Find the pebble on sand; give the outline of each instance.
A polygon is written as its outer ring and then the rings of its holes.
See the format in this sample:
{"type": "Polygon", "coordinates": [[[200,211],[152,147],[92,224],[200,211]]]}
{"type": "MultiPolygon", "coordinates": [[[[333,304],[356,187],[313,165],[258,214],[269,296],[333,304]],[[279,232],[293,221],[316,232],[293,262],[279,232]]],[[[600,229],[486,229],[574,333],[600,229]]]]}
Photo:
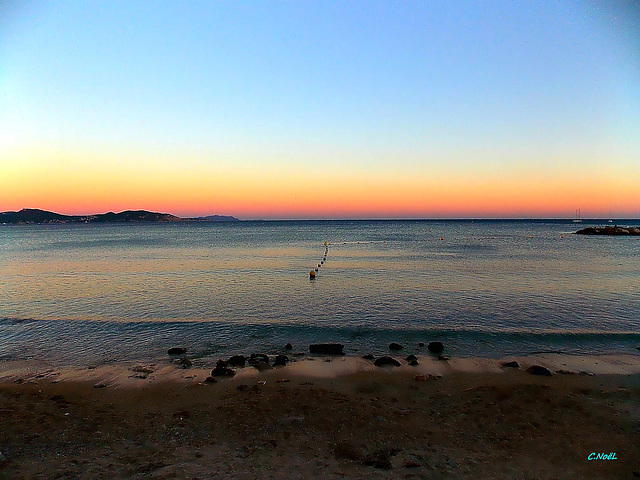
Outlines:
{"type": "Polygon", "coordinates": [[[443,377],[440,375],[427,374],[424,374],[420,375],[415,375],[414,380],[418,382],[423,382],[431,380],[436,380],[443,377]]]}

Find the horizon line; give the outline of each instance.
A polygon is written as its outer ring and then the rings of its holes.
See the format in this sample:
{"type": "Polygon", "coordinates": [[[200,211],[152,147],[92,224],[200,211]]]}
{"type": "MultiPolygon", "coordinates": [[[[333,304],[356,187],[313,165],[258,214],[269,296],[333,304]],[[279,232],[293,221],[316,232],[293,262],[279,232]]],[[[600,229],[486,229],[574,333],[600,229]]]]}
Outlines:
{"type": "MultiPolygon", "coordinates": [[[[184,220],[214,216],[231,217],[235,218],[239,221],[262,221],[266,222],[271,221],[453,221],[457,220],[480,221],[520,220],[524,221],[529,220],[552,220],[573,221],[576,217],[541,217],[527,216],[481,217],[454,217],[456,216],[446,217],[330,217],[312,218],[308,217],[302,218],[291,217],[281,218],[241,218],[231,214],[212,213],[195,215],[178,215],[168,212],[149,210],[142,208],[130,208],[116,212],[115,210],[107,210],[103,213],[90,213],[74,214],[62,213],[31,207],[24,207],[19,210],[10,210],[0,211],[0,214],[5,213],[16,213],[22,210],[38,210],[68,216],[83,216],[100,215],[106,213],[122,213],[128,211],[146,211],[152,213],[171,215],[184,220]]],[[[640,221],[640,217],[581,217],[581,221],[590,221],[629,220],[640,221]]]]}

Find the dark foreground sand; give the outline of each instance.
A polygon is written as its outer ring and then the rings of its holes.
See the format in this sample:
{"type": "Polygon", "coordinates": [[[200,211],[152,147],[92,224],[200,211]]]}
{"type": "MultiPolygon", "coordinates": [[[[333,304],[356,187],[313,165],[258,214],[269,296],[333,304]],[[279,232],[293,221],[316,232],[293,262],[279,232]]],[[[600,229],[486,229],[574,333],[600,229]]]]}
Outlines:
{"type": "Polygon", "coordinates": [[[0,477],[4,479],[58,478],[205,479],[303,478],[548,479],[631,479],[640,476],[640,378],[631,360],[617,374],[532,376],[521,369],[500,369],[497,362],[422,363],[420,368],[372,369],[358,359],[325,361],[320,359],[256,374],[252,369],[215,384],[202,383],[208,372],[200,367],[181,370],[170,364],[144,365],[149,374],[134,366],[57,370],[34,366],[0,365],[0,477]],[[615,452],[617,460],[588,461],[591,452],[615,452]],[[415,375],[440,368],[443,378],[416,381],[415,375]]]}

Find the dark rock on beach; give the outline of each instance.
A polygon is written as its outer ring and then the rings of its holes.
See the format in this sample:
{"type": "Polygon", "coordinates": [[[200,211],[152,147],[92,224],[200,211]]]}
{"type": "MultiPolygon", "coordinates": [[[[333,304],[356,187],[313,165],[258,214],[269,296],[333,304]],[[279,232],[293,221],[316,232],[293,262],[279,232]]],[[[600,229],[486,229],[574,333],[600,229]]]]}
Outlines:
{"type": "Polygon", "coordinates": [[[504,362],[500,365],[502,365],[502,367],[513,368],[520,368],[520,364],[516,361],[511,361],[509,362],[504,362]]]}
{"type": "Polygon", "coordinates": [[[535,375],[548,376],[552,376],[552,374],[550,370],[543,366],[535,365],[534,365],[525,370],[530,374],[535,375]]]}
{"type": "Polygon", "coordinates": [[[269,364],[270,362],[268,355],[264,354],[253,353],[250,357],[249,356],[248,362],[250,365],[255,366],[261,364],[269,364]]]}
{"type": "Polygon", "coordinates": [[[289,350],[293,349],[293,347],[291,343],[287,343],[285,346],[285,349],[289,350]]]}
{"type": "Polygon", "coordinates": [[[267,370],[272,368],[268,355],[264,354],[258,354],[254,353],[248,358],[248,363],[259,371],[267,370]]]}
{"type": "Polygon", "coordinates": [[[412,366],[417,366],[419,365],[419,361],[417,360],[411,360],[410,362],[409,360],[409,365],[412,366]]]}
{"type": "Polygon", "coordinates": [[[313,344],[309,346],[310,353],[326,354],[337,355],[344,355],[344,345],[335,343],[326,343],[324,344],[313,344]]]}
{"type": "Polygon", "coordinates": [[[229,366],[240,367],[244,367],[246,363],[246,359],[244,355],[232,355],[227,362],[229,366]]]}
{"type": "Polygon", "coordinates": [[[424,347],[425,345],[425,343],[423,342],[419,342],[418,345],[420,347],[424,347]]]}
{"type": "Polygon", "coordinates": [[[219,359],[216,364],[216,366],[211,372],[211,376],[224,376],[231,377],[235,375],[235,371],[228,367],[228,362],[222,359],[219,359]]]}
{"type": "Polygon", "coordinates": [[[450,357],[446,355],[438,355],[437,359],[440,361],[449,361],[450,359],[450,357]]]}
{"type": "Polygon", "coordinates": [[[208,376],[204,381],[204,383],[208,384],[217,383],[217,381],[214,377],[210,376],[208,376]]]}
{"type": "Polygon", "coordinates": [[[183,347],[173,347],[169,349],[167,353],[170,355],[178,355],[185,354],[187,351],[187,349],[183,347]]]}
{"type": "Polygon", "coordinates": [[[288,356],[284,355],[277,355],[273,364],[273,366],[285,366],[289,361],[289,360],[288,356]]]}
{"type": "Polygon", "coordinates": [[[211,376],[222,376],[231,377],[235,376],[235,372],[233,369],[226,367],[220,367],[218,366],[211,371],[211,376]]]}
{"type": "Polygon", "coordinates": [[[437,354],[441,353],[444,349],[445,348],[442,342],[436,341],[434,342],[430,342],[427,347],[429,351],[430,351],[437,354]]]}
{"type": "Polygon", "coordinates": [[[375,359],[374,355],[370,354],[366,354],[368,355],[364,355],[362,358],[366,360],[375,360],[375,359]]]}
{"type": "Polygon", "coordinates": [[[393,342],[389,344],[389,349],[392,350],[399,350],[403,349],[403,346],[401,344],[394,342],[393,342]]]}
{"type": "Polygon", "coordinates": [[[412,355],[408,355],[405,360],[408,362],[417,361],[417,357],[415,355],[411,354],[412,355]]]}
{"type": "Polygon", "coordinates": [[[400,362],[395,359],[391,357],[385,356],[384,356],[375,360],[374,365],[379,367],[386,366],[394,366],[399,367],[401,366],[400,362]]]}

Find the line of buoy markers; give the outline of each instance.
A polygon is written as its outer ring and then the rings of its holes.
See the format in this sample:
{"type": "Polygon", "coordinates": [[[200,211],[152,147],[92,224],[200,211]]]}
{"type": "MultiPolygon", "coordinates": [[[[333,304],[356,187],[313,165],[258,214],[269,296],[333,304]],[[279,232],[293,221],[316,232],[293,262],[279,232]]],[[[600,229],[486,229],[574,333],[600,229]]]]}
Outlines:
{"type": "Polygon", "coordinates": [[[321,261],[317,266],[310,271],[309,274],[310,279],[315,279],[316,275],[316,274],[319,270],[324,264],[326,260],[328,252],[328,247],[329,245],[327,241],[324,241],[325,251],[323,257],[321,261]]]}

